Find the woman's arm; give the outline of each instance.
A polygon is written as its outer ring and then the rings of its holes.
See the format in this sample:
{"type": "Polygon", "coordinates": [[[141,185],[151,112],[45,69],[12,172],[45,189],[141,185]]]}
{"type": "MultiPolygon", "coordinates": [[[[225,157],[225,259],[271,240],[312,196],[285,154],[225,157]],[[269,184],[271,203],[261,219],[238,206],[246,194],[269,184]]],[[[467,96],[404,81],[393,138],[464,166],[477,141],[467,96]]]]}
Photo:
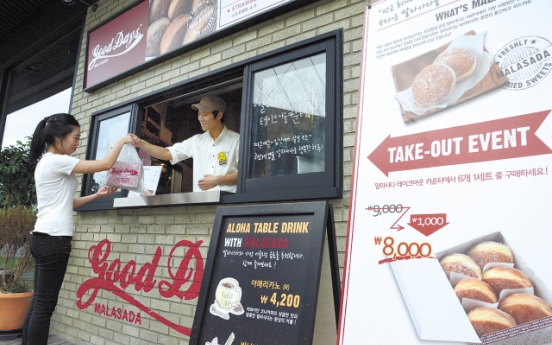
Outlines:
{"type": "Polygon", "coordinates": [[[77,164],[73,169],[72,174],[83,174],[92,173],[109,170],[115,163],[118,156],[124,144],[132,144],[132,138],[127,133],[127,135],[118,139],[115,143],[112,149],[100,160],[80,160],[77,164]]]}
{"type": "Polygon", "coordinates": [[[73,199],[73,208],[77,208],[86,204],[92,201],[112,194],[116,192],[118,188],[107,187],[103,186],[97,193],[73,199]]]}

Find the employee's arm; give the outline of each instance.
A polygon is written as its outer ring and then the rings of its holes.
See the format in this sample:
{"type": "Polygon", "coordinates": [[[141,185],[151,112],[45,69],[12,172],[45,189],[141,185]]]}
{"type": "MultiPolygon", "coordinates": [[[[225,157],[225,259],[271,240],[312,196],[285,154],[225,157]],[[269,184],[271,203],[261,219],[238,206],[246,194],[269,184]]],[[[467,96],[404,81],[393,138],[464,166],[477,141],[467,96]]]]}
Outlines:
{"type": "Polygon", "coordinates": [[[133,146],[138,147],[146,152],[151,155],[159,159],[169,161],[173,158],[170,152],[167,148],[160,147],[143,140],[133,134],[129,134],[132,138],[132,142],[133,146]]]}
{"type": "Polygon", "coordinates": [[[232,173],[224,175],[204,175],[204,178],[198,181],[198,185],[201,190],[207,190],[212,188],[218,185],[236,185],[238,176],[238,171],[232,173]]]}

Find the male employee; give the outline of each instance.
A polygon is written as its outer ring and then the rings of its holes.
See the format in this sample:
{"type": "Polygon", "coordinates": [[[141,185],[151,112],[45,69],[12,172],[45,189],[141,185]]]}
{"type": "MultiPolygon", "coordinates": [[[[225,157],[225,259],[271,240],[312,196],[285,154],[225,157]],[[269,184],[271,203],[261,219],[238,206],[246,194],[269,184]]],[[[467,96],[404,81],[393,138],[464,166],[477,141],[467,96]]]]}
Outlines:
{"type": "Polygon", "coordinates": [[[205,96],[196,104],[191,105],[193,109],[198,111],[198,119],[204,133],[196,135],[180,143],[177,143],[170,147],[165,148],[148,143],[135,135],[131,134],[133,145],[140,148],[156,158],[169,161],[173,164],[189,158],[194,158],[193,179],[193,192],[213,190],[236,192],[239,145],[239,134],[230,130],[221,122],[227,105],[224,100],[217,96],[205,96]]]}

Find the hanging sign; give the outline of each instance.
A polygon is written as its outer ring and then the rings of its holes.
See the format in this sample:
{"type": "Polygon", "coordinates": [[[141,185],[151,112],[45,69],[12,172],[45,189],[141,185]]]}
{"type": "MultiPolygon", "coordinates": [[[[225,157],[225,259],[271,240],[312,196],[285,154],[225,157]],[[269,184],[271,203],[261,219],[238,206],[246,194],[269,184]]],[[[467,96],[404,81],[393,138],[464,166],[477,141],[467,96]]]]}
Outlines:
{"type": "Polygon", "coordinates": [[[277,14],[292,10],[315,0],[242,0],[238,1],[220,0],[198,0],[192,1],[178,0],[145,0],[139,2],[90,31],[88,35],[85,67],[84,90],[92,91],[109,83],[140,70],[196,48],[201,45],[246,28],[259,22],[273,17],[277,14]]]}

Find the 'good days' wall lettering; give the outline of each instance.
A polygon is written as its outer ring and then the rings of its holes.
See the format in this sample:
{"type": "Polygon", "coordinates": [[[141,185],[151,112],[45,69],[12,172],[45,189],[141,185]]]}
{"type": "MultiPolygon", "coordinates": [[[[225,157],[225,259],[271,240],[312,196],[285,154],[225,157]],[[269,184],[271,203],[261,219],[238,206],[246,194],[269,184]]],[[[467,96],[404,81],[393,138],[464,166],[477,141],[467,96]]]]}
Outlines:
{"type": "MultiPolygon", "coordinates": [[[[182,300],[191,300],[198,297],[204,270],[204,261],[199,248],[203,241],[192,242],[187,240],[182,240],[176,243],[171,250],[167,262],[168,272],[171,279],[157,281],[155,277],[162,254],[161,246],[157,248],[151,261],[146,262],[142,267],[138,268],[134,259],[124,263],[119,259],[109,260],[112,244],[107,238],[89,248],[88,259],[96,276],[83,282],[76,291],[77,300],[76,304],[79,309],[85,309],[94,303],[98,293],[102,290],[112,293],[128,303],[136,307],[141,311],[184,335],[190,336],[191,329],[176,324],[163,317],[140,302],[125,290],[132,286],[136,292],[142,290],[146,293],[156,292],[164,298],[177,297],[182,300]],[[175,249],[185,248],[185,253],[179,261],[174,255],[175,249]]],[[[125,313],[115,312],[111,313],[109,307],[103,306],[99,309],[97,305],[95,310],[106,310],[105,315],[117,318],[125,313]]],[[[138,314],[133,320],[140,320],[142,315],[138,314]]]]}

